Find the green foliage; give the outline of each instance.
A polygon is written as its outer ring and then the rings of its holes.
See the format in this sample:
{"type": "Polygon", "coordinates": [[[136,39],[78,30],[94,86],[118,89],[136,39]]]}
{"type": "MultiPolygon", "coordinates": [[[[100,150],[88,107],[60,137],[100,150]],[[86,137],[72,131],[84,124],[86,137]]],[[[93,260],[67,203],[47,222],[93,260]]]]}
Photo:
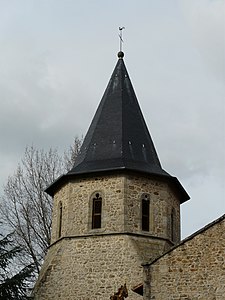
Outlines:
{"type": "Polygon", "coordinates": [[[27,289],[29,285],[29,280],[31,279],[34,268],[32,264],[18,269],[19,261],[19,257],[23,254],[23,250],[17,246],[13,245],[14,241],[13,240],[13,234],[8,234],[8,235],[0,239],[0,300],[21,300],[28,299],[26,295],[27,293],[27,289]]]}

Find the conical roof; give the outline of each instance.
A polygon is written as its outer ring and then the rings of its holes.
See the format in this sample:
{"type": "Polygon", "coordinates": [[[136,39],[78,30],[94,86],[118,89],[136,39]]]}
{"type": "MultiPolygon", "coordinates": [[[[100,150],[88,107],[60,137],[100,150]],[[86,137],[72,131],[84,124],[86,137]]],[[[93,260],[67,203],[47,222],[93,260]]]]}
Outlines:
{"type": "Polygon", "coordinates": [[[92,122],[86,135],[79,154],[77,158],[74,166],[69,173],[86,173],[110,170],[125,169],[160,175],[169,176],[162,168],[143,116],[123,59],[121,56],[116,65],[104,94],[92,122]]]}
{"type": "Polygon", "coordinates": [[[160,177],[162,180],[166,180],[168,183],[179,195],[181,204],[190,198],[176,177],[172,176],[162,169],[157,153],[143,116],[123,59],[124,53],[119,51],[118,56],[119,58],[111,77],[107,87],[83,142],[80,152],[72,169],[66,174],[61,176],[45,190],[49,195],[53,196],[56,190],[73,178],[77,176],[88,176],[95,173],[125,171],[140,172],[147,175],[160,177]]]}

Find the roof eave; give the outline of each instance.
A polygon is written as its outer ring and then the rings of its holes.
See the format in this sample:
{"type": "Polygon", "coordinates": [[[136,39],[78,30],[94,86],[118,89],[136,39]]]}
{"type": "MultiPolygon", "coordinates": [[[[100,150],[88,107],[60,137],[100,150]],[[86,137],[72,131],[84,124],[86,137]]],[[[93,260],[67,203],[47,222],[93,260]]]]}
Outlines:
{"type": "Polygon", "coordinates": [[[135,170],[124,167],[119,167],[117,168],[96,170],[98,171],[94,170],[87,172],[81,172],[77,173],[67,172],[69,173],[63,175],[58,178],[50,185],[45,189],[45,192],[49,195],[53,197],[56,192],[63,184],[67,183],[70,179],[79,177],[83,176],[87,176],[95,174],[99,175],[100,174],[108,173],[113,172],[121,172],[121,171],[145,174],[145,175],[154,177],[155,178],[159,178],[167,182],[178,196],[180,200],[180,204],[184,203],[190,199],[190,197],[184,188],[176,177],[158,174],[156,173],[149,173],[138,170],[135,170]]]}

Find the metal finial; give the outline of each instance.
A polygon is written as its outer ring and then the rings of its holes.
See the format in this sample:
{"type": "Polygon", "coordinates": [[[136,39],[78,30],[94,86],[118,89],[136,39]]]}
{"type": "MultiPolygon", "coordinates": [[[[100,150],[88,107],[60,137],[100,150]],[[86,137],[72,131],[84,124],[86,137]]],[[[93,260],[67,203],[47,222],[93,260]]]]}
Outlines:
{"type": "Polygon", "coordinates": [[[120,52],[122,52],[122,45],[123,41],[122,36],[122,30],[126,28],[124,27],[119,27],[119,31],[120,45],[120,52]]]}

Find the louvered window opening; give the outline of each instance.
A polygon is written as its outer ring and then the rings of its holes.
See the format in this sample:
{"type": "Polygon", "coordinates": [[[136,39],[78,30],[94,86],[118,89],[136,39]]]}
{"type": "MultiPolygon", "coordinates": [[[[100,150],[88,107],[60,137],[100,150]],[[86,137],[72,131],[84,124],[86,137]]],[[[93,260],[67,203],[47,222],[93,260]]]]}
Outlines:
{"type": "Polygon", "coordinates": [[[142,199],[142,230],[145,231],[149,231],[149,214],[150,202],[147,196],[147,195],[143,198],[142,199]]]}
{"type": "Polygon", "coordinates": [[[99,193],[96,193],[95,198],[94,196],[93,201],[92,218],[92,229],[102,228],[101,227],[101,223],[102,207],[102,198],[99,193]]]}

